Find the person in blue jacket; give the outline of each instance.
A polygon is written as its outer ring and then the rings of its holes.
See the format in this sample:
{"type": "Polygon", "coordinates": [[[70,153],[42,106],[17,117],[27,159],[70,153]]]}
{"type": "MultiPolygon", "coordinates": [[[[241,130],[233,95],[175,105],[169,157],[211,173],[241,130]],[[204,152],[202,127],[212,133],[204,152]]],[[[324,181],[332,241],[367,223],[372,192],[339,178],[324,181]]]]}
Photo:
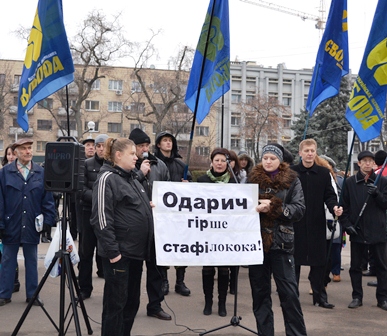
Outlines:
{"type": "MultiPolygon", "coordinates": [[[[17,158],[13,163],[7,165],[0,170],[0,237],[3,243],[2,267],[0,271],[0,306],[10,303],[14,285],[14,281],[19,247],[22,246],[24,255],[26,302],[30,301],[38,286],[38,274],[37,249],[40,239],[40,234],[37,230],[35,224],[37,217],[43,217],[43,224],[53,226],[55,222],[55,205],[52,193],[44,189],[44,168],[32,161],[33,153],[32,146],[33,140],[24,137],[13,144],[12,148],[17,158]]],[[[38,298],[34,301],[34,305],[43,305],[42,299],[38,298]]]]}

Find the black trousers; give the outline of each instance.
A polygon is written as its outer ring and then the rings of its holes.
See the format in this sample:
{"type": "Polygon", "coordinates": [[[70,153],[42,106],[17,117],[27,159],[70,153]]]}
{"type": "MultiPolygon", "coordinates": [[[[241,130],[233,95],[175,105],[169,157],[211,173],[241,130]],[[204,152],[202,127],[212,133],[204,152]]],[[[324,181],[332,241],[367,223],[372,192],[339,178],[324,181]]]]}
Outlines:
{"type": "Polygon", "coordinates": [[[161,303],[164,299],[164,295],[162,291],[162,282],[161,269],[166,267],[164,266],[156,266],[156,259],[155,248],[154,242],[151,251],[151,256],[150,260],[146,261],[146,269],[147,267],[146,276],[146,286],[148,297],[147,314],[152,314],[160,312],[162,310],[161,303]]]}
{"type": "Polygon", "coordinates": [[[105,281],[103,299],[102,325],[101,336],[125,336],[130,335],[131,329],[140,304],[140,294],[142,270],[142,261],[123,257],[117,263],[110,263],[109,259],[103,258],[103,265],[105,277],[105,281]]]}
{"type": "Polygon", "coordinates": [[[363,299],[362,276],[362,259],[365,250],[369,248],[374,258],[376,275],[378,284],[376,291],[376,297],[378,302],[385,301],[387,300],[387,271],[386,248],[386,243],[370,244],[366,244],[354,242],[351,242],[351,260],[349,273],[350,273],[352,288],[352,299],[356,298],[361,300],[363,299]]]}
{"type": "MultiPolygon", "coordinates": [[[[92,282],[93,261],[94,253],[97,247],[97,239],[90,223],[91,211],[85,208],[82,212],[82,228],[80,236],[79,245],[79,251],[80,261],[78,267],[79,272],[78,279],[80,289],[84,294],[90,295],[93,289],[92,282]]],[[[103,269],[100,256],[96,254],[97,267],[99,271],[103,269]]]]}
{"type": "Polygon", "coordinates": [[[294,259],[292,255],[286,254],[280,251],[269,251],[269,253],[264,253],[264,261],[262,265],[253,265],[249,266],[249,276],[252,293],[253,303],[253,312],[256,319],[257,327],[259,335],[270,336],[274,336],[274,318],[272,309],[271,288],[271,275],[272,273],[276,284],[282,310],[286,332],[287,336],[298,335],[307,335],[302,311],[299,299],[299,295],[294,266],[294,259]]]}

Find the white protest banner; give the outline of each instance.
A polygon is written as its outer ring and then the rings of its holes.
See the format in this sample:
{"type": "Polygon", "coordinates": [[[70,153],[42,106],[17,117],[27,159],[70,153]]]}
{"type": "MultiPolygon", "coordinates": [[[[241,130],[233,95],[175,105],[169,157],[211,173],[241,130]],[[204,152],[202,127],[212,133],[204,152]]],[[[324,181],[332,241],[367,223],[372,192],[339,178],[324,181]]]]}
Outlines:
{"type": "Polygon", "coordinates": [[[153,185],[153,193],[152,197],[154,205],[153,212],[154,217],[157,264],[167,266],[199,266],[203,265],[214,266],[230,266],[262,264],[263,256],[259,216],[255,209],[258,202],[258,185],[254,184],[190,183],[155,181],[153,185]]]}

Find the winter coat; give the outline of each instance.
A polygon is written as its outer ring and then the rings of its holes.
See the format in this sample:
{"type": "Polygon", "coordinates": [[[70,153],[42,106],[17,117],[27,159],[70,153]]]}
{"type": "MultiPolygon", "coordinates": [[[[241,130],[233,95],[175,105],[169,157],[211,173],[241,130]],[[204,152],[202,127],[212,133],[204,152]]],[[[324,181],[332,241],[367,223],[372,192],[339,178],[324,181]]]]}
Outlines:
{"type": "Polygon", "coordinates": [[[249,174],[254,166],[254,162],[252,158],[244,151],[242,151],[238,153],[238,158],[239,160],[243,158],[245,158],[248,162],[246,168],[239,171],[238,179],[240,183],[246,183],[247,181],[248,174],[249,174]]]}
{"type": "MultiPolygon", "coordinates": [[[[154,155],[165,163],[168,169],[170,176],[170,180],[176,182],[180,182],[184,175],[184,171],[186,164],[182,161],[182,157],[178,152],[178,148],[176,139],[170,132],[164,131],[157,135],[156,140],[156,149],[154,155]],[[170,157],[165,157],[162,153],[160,149],[157,145],[159,144],[163,136],[169,136],[172,140],[172,149],[170,157]]],[[[192,181],[192,177],[190,172],[188,170],[187,177],[187,181],[192,181]]]]}
{"type": "Polygon", "coordinates": [[[260,213],[260,219],[263,244],[265,252],[272,250],[278,250],[292,254],[294,250],[294,234],[293,223],[300,220],[303,217],[305,210],[304,198],[301,184],[297,176],[297,173],[290,169],[288,163],[281,163],[279,167],[279,172],[272,179],[264,170],[262,164],[256,165],[250,173],[248,178],[247,183],[259,184],[259,199],[271,199],[271,204],[270,211],[266,213],[260,213]]]}
{"type": "Polygon", "coordinates": [[[138,181],[133,178],[132,172],[127,172],[118,167],[113,167],[108,163],[104,163],[93,188],[91,224],[98,240],[98,254],[111,260],[120,254],[124,257],[142,260],[148,259],[153,235],[153,218],[149,200],[144,189],[138,181]]]}
{"type": "Polygon", "coordinates": [[[92,204],[92,195],[93,187],[94,183],[97,179],[98,174],[103,164],[104,160],[103,158],[99,158],[99,156],[95,153],[94,157],[85,160],[84,175],[84,182],[83,189],[81,193],[81,202],[84,209],[91,210],[92,204]]]}
{"type": "Polygon", "coordinates": [[[0,229],[5,229],[3,240],[3,244],[39,244],[40,233],[36,231],[35,222],[35,218],[41,214],[44,216],[44,223],[51,226],[55,225],[55,204],[53,196],[51,192],[45,190],[44,185],[44,169],[33,161],[31,169],[26,181],[17,168],[17,159],[13,162],[0,169],[0,229]]]}
{"type": "Polygon", "coordinates": [[[380,176],[377,186],[379,191],[376,197],[370,196],[367,192],[367,184],[373,184],[377,176],[373,172],[366,182],[363,174],[359,171],[354,175],[346,179],[342,195],[343,203],[343,215],[339,218],[344,230],[348,226],[354,225],[358,219],[357,226],[361,229],[357,229],[358,235],[350,235],[350,240],[354,242],[372,244],[386,242],[386,221],[387,199],[387,177],[380,176]],[[368,197],[367,204],[360,219],[358,220],[359,214],[368,197]]]}
{"type": "Polygon", "coordinates": [[[334,214],[333,208],[338,205],[337,196],[332,186],[330,172],[327,168],[315,164],[310,168],[305,168],[301,161],[299,164],[290,167],[297,172],[301,183],[304,195],[306,210],[304,217],[299,221],[294,223],[295,239],[295,248],[294,255],[296,265],[321,266],[325,264],[327,255],[326,242],[326,221],[324,203],[326,204],[329,211],[334,214]]]}
{"type": "Polygon", "coordinates": [[[170,177],[168,169],[166,165],[160,159],[149,153],[148,159],[150,162],[150,166],[151,170],[145,177],[141,169],[140,171],[141,164],[143,160],[139,158],[136,163],[136,168],[133,170],[135,178],[142,184],[146,192],[149,199],[152,200],[153,182],[156,181],[170,181],[170,177]]]}

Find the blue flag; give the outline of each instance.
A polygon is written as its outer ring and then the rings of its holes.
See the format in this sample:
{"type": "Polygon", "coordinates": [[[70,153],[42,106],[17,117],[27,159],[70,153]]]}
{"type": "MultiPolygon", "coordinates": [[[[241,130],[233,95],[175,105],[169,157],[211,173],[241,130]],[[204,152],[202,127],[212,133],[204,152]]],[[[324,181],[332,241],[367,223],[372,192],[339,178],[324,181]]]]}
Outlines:
{"type": "Polygon", "coordinates": [[[67,38],[63,21],[62,0],[39,0],[38,5],[33,24],[30,34],[19,87],[18,115],[17,119],[18,123],[23,130],[27,132],[29,127],[27,111],[31,109],[37,102],[44,99],[54,93],[74,80],[74,66],[67,38]]]}
{"type": "Polygon", "coordinates": [[[387,0],[379,0],[375,13],[370,33],[365,50],[357,79],[354,84],[350,99],[347,105],[346,117],[356,133],[361,142],[365,142],[371,140],[380,135],[383,120],[386,101],[387,79],[387,22],[386,18],[387,8],[387,0]]]}
{"type": "Polygon", "coordinates": [[[348,38],[347,13],[347,0],[332,0],[326,26],[319,48],[317,56],[306,106],[308,112],[310,117],[318,105],[323,101],[338,94],[340,89],[341,78],[349,73],[348,38]]]}
{"type": "Polygon", "coordinates": [[[208,9],[205,21],[203,25],[192,67],[186,93],[185,102],[191,111],[195,113],[199,125],[208,114],[212,104],[230,89],[230,49],[229,26],[229,11],[228,0],[211,0],[208,9]]]}

